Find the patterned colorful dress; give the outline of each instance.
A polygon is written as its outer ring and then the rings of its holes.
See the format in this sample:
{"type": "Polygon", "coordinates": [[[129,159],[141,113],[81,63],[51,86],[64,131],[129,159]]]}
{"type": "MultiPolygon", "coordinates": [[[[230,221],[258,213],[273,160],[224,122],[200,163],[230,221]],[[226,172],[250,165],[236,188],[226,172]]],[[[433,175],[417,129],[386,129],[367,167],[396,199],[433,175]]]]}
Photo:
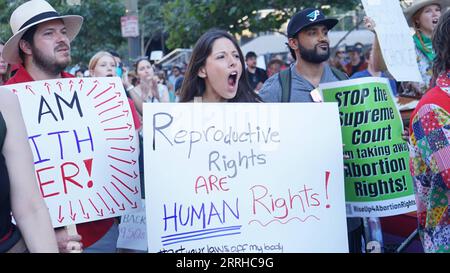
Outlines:
{"type": "Polygon", "coordinates": [[[450,71],[439,76],[436,87],[427,92],[421,100],[411,116],[410,127],[410,140],[411,144],[410,167],[413,178],[416,198],[418,219],[418,229],[425,252],[450,252],[450,224],[449,220],[450,178],[450,71]]]}

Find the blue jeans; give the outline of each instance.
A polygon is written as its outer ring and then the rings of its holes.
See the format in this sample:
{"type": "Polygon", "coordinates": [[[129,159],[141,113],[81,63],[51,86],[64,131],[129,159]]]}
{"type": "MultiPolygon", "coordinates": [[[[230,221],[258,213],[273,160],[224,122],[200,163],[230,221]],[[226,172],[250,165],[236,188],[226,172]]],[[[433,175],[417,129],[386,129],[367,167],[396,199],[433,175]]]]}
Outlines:
{"type": "Polygon", "coordinates": [[[92,245],[87,248],[83,249],[83,253],[116,253],[117,249],[117,241],[119,236],[119,232],[118,225],[115,221],[112,226],[104,236],[99,240],[92,245]]]}

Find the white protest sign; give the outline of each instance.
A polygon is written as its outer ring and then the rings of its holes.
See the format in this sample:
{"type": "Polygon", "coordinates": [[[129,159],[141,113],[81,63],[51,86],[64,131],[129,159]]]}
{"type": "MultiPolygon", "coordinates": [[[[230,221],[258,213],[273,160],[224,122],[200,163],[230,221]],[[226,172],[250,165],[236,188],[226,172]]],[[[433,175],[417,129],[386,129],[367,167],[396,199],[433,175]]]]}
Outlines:
{"type": "Polygon", "coordinates": [[[380,44],[382,54],[389,71],[397,81],[406,81],[423,82],[422,78],[419,71],[416,52],[410,29],[403,14],[399,1],[362,0],[366,14],[374,20],[376,24],[376,31],[380,44]]]}
{"type": "Polygon", "coordinates": [[[148,104],[144,106],[144,132],[146,204],[149,252],[259,252],[348,252],[343,176],[343,154],[337,104],[292,104],[185,103],[181,104],[148,104]]]}
{"type": "Polygon", "coordinates": [[[126,214],[121,216],[121,221],[119,225],[119,236],[117,242],[117,248],[147,251],[147,228],[146,224],[145,201],[143,200],[141,201],[142,207],[136,211],[130,214],[126,214]]]}
{"type": "Polygon", "coordinates": [[[31,82],[7,86],[18,96],[26,125],[30,145],[35,161],[35,170],[39,188],[48,206],[54,227],[86,222],[119,216],[137,209],[140,196],[138,153],[138,142],[128,101],[119,78],[74,78],[31,82]]]}

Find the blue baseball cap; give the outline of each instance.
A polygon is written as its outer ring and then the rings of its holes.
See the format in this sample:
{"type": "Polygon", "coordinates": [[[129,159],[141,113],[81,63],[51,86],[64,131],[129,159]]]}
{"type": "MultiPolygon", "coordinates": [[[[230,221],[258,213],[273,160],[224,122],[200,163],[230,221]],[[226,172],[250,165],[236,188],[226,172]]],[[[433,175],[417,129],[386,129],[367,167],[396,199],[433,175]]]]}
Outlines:
{"type": "Polygon", "coordinates": [[[336,19],[326,18],[322,11],[320,9],[308,8],[295,14],[291,19],[288,25],[287,30],[288,38],[293,38],[302,30],[310,26],[322,24],[326,26],[329,30],[333,28],[339,21],[336,19]]]}

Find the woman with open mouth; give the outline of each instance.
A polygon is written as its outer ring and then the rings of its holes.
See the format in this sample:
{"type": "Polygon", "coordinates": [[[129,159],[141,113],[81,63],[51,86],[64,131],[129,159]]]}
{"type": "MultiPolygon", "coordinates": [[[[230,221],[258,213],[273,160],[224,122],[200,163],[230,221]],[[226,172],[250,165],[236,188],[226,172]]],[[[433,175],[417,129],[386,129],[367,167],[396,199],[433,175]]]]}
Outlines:
{"type": "Polygon", "coordinates": [[[180,102],[190,102],[194,101],[211,102],[260,102],[262,101],[249,85],[246,75],[243,71],[244,65],[244,60],[242,52],[233,36],[222,30],[212,29],[203,34],[196,43],[188,66],[180,93],[181,97],[180,102]]]}
{"type": "Polygon", "coordinates": [[[450,2],[449,0],[416,0],[408,7],[404,11],[405,16],[409,25],[414,28],[415,33],[413,37],[416,48],[417,59],[424,84],[413,84],[410,89],[414,90],[417,94],[422,95],[429,89],[432,77],[432,62],[435,57],[435,53],[432,47],[432,35],[441,15],[441,11],[443,12],[449,6],[450,2]]]}

